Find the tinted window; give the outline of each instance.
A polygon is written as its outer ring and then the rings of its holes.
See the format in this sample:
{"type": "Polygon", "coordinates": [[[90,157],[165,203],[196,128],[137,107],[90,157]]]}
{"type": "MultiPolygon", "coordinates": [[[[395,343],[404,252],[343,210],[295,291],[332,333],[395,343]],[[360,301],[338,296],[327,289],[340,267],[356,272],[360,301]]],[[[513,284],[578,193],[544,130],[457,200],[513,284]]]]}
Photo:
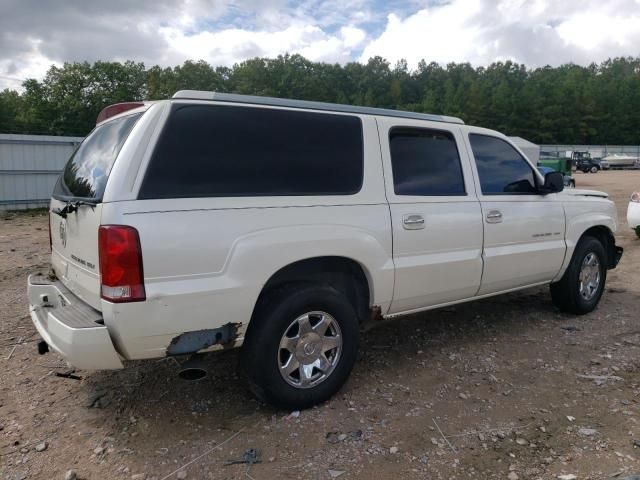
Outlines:
{"type": "Polygon", "coordinates": [[[471,134],[470,141],[478,170],[482,191],[484,195],[499,194],[531,194],[537,192],[534,174],[532,168],[520,154],[510,145],[502,139],[485,135],[471,134]]]}
{"type": "Polygon", "coordinates": [[[70,158],[54,190],[54,195],[98,199],[103,195],[111,168],[123,144],[137,120],[142,114],[136,114],[119,118],[100,125],[89,134],[70,158]]]}
{"type": "Polygon", "coordinates": [[[393,128],[390,134],[390,145],[394,184],[394,190],[397,195],[418,195],[422,196],[455,195],[465,195],[465,190],[463,176],[459,156],[454,138],[451,133],[438,131],[409,128],[393,128]]]}
{"type": "Polygon", "coordinates": [[[334,195],[354,194],[360,190],[363,180],[363,146],[361,122],[358,117],[295,111],[229,106],[175,105],[156,147],[140,192],[140,199],[221,196],[334,195]]]}

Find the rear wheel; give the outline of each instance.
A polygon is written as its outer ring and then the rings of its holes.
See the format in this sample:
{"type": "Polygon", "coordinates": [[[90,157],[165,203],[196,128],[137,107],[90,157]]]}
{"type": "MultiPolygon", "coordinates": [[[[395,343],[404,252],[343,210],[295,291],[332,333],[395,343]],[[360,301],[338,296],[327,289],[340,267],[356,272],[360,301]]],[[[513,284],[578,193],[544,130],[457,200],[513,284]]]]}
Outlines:
{"type": "Polygon", "coordinates": [[[590,172],[592,173],[596,173],[598,172],[598,168],[597,166],[593,166],[590,168],[590,172]]]}
{"type": "Polygon", "coordinates": [[[605,250],[601,242],[597,238],[586,236],[581,239],[576,248],[570,263],[561,280],[550,285],[551,294],[554,304],[563,311],[580,315],[588,313],[594,310],[598,304],[603,292],[607,274],[607,259],[605,250]]]}
{"type": "Polygon", "coordinates": [[[307,408],[326,400],[339,390],[348,377],[356,360],[359,337],[359,326],[355,310],[343,295],[330,286],[298,285],[271,295],[262,302],[252,320],[251,329],[243,347],[242,358],[243,368],[248,380],[250,389],[259,400],[282,408],[297,409],[307,408]]]}

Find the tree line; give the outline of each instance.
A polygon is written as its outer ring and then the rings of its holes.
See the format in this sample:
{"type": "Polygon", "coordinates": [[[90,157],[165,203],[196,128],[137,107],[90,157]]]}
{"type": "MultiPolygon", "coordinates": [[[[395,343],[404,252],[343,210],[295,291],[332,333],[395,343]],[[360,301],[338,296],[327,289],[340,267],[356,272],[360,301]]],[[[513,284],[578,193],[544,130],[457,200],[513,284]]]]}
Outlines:
{"type": "Polygon", "coordinates": [[[0,133],[15,133],[84,136],[92,129],[99,111],[107,105],[124,101],[166,99],[181,89],[207,90],[330,102],[451,115],[462,118],[466,123],[495,129],[507,134],[521,136],[537,143],[598,144],[640,144],[640,58],[616,58],[584,67],[572,64],[532,69],[510,61],[494,63],[486,67],[474,67],[467,63],[436,64],[422,61],[415,70],[410,70],[405,60],[393,65],[381,57],[373,57],[366,63],[351,62],[344,65],[313,62],[299,55],[286,55],[275,58],[254,58],[229,67],[213,66],[204,61],[188,61],[174,68],[150,67],[131,61],[124,62],[66,63],[61,67],[51,66],[43,80],[29,79],[23,82],[22,92],[6,89],[0,93],[0,133]]]}

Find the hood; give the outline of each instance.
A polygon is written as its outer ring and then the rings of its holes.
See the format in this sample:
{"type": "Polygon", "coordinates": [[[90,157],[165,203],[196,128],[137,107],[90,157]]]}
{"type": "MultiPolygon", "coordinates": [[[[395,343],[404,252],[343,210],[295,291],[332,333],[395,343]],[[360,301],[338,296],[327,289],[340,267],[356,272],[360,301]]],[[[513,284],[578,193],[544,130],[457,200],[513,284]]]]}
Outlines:
{"type": "Polygon", "coordinates": [[[579,189],[571,188],[569,189],[564,189],[562,193],[566,195],[575,196],[595,197],[602,198],[608,198],[609,196],[607,193],[599,191],[593,190],[579,189]]]}

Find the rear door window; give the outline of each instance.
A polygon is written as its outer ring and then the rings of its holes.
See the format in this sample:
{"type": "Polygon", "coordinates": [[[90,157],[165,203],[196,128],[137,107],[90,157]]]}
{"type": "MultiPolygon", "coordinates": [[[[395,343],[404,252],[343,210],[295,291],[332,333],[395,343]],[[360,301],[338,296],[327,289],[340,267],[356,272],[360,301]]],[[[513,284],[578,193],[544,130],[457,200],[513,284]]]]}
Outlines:
{"type": "Polygon", "coordinates": [[[478,134],[469,134],[470,142],[475,159],[483,195],[528,194],[537,194],[535,177],[532,167],[510,144],[500,138],[478,134]]]}
{"type": "Polygon", "coordinates": [[[98,200],[102,198],[112,166],[121,148],[137,120],[143,114],[139,113],[115,119],[96,127],[85,139],[69,159],[54,190],[54,197],[74,197],[98,200]]]}
{"type": "Polygon", "coordinates": [[[352,195],[360,191],[363,181],[363,141],[361,120],[355,116],[248,107],[211,105],[186,105],[176,104],[159,139],[148,167],[139,195],[140,199],[167,198],[259,196],[352,195]]]}
{"type": "Polygon", "coordinates": [[[390,147],[395,195],[434,196],[454,196],[465,195],[464,181],[460,159],[454,137],[451,133],[443,131],[401,127],[392,129],[390,133],[390,147]]]}

